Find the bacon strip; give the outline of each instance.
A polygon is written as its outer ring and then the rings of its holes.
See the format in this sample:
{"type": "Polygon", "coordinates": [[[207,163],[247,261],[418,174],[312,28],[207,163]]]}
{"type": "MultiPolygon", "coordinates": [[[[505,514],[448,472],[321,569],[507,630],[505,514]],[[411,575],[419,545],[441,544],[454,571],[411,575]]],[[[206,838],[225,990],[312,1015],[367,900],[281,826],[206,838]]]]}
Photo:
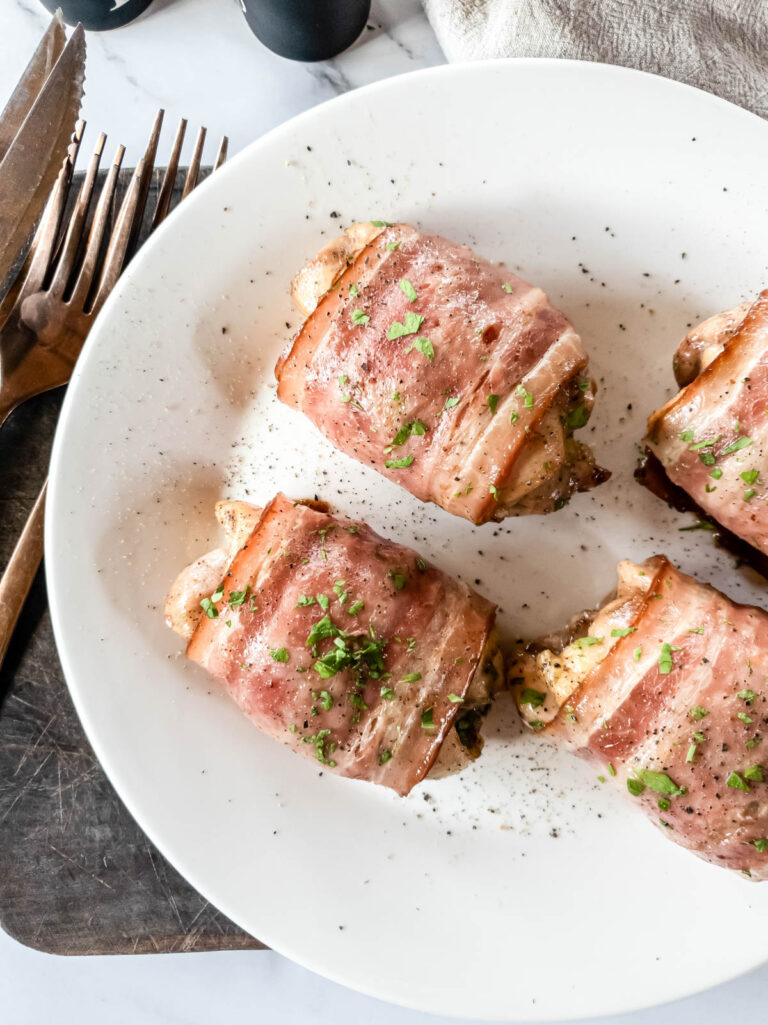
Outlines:
{"type": "Polygon", "coordinates": [[[278,496],[262,511],[258,522],[229,561],[224,580],[207,615],[200,617],[186,651],[189,657],[209,670],[258,728],[340,775],[377,782],[405,795],[429,771],[473,684],[494,626],[495,607],[464,585],[424,562],[414,551],[379,537],[370,527],[278,496]],[[333,652],[340,653],[340,663],[334,663],[333,652]]]}
{"type": "MultiPolygon", "coordinates": [[[[718,341],[705,331],[707,345],[717,354],[685,388],[649,418],[646,444],[663,466],[669,478],[688,493],[700,507],[728,530],[764,553],[768,553],[768,290],[761,293],[736,328],[731,317],[723,315],[718,341]]],[[[691,362],[686,350],[686,366],[691,362]]]]}
{"type": "Polygon", "coordinates": [[[573,429],[586,423],[592,406],[594,385],[587,377],[587,359],[580,339],[564,314],[552,306],[543,292],[461,246],[400,223],[378,231],[324,295],[276,366],[279,399],[303,412],[340,449],[403,485],[415,496],[478,523],[519,512],[547,512],[560,507],[575,490],[587,490],[608,477],[595,467],[591,452],[572,438],[573,429]],[[414,330],[397,338],[397,325],[414,330]]]}
{"type": "Polygon", "coordinates": [[[658,556],[632,569],[646,578],[614,608],[613,617],[632,632],[614,639],[603,621],[599,642],[588,651],[606,650],[604,655],[583,677],[544,731],[599,767],[605,778],[642,791],[631,798],[656,822],[666,836],[709,862],[751,874],[754,879],[768,879],[768,782],[763,782],[763,732],[768,713],[768,613],[733,602],[721,593],[678,571],[664,556],[658,556]]]}

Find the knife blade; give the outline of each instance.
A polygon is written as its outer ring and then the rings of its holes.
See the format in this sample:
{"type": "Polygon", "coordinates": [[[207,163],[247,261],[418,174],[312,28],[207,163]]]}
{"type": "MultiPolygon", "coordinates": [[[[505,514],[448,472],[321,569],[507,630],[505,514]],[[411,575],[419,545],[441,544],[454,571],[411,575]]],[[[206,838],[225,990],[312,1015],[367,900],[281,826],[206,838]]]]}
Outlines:
{"type": "Polygon", "coordinates": [[[4,295],[21,267],[36,224],[64,161],[78,116],[82,98],[85,73],[85,38],[82,26],[77,26],[45,81],[0,163],[0,298],[4,295]]]}
{"type": "Polygon", "coordinates": [[[0,115],[0,160],[2,160],[40,92],[45,81],[62,52],[66,43],[66,34],[61,12],[57,11],[51,21],[26,69],[8,102],[0,115]]]}

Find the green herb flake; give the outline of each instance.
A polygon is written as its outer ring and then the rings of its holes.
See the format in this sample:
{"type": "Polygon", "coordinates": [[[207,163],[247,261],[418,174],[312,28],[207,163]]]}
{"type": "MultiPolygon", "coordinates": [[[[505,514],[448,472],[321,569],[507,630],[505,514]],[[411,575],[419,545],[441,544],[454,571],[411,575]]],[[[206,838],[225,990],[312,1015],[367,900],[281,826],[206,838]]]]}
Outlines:
{"type": "Polygon", "coordinates": [[[533,408],[533,394],[529,392],[521,384],[516,387],[516,394],[523,399],[524,408],[533,408]]]}
{"type": "Polygon", "coordinates": [[[724,456],[737,452],[753,444],[752,439],[742,436],[723,450],[721,454],[724,456]]]}
{"type": "Polygon", "coordinates": [[[731,773],[726,781],[727,786],[731,788],[738,789],[745,792],[749,792],[749,784],[735,771],[731,773]]]}
{"type": "Polygon", "coordinates": [[[635,632],[637,628],[633,627],[626,627],[622,628],[615,628],[611,630],[611,637],[622,638],[620,637],[625,637],[635,632]]]}
{"type": "Polygon", "coordinates": [[[566,423],[568,427],[574,430],[584,427],[587,423],[589,419],[589,413],[584,405],[581,404],[570,410],[566,417],[566,423]]]}
{"type": "Polygon", "coordinates": [[[603,637],[598,637],[586,636],[574,640],[572,644],[577,647],[582,648],[589,647],[603,643],[604,639],[603,637]]]}
{"type": "Polygon", "coordinates": [[[533,708],[537,708],[543,705],[546,700],[546,693],[535,689],[526,687],[522,692],[520,696],[520,702],[533,708]]]}
{"type": "Polygon", "coordinates": [[[749,702],[753,701],[758,697],[757,693],[753,690],[749,689],[745,689],[737,692],[737,697],[741,699],[749,702]]]}
{"type": "Polygon", "coordinates": [[[692,763],[695,757],[697,749],[697,743],[691,743],[688,749],[686,757],[686,763],[692,763]]]}
{"type": "Polygon", "coordinates": [[[269,653],[274,661],[282,663],[287,663],[289,660],[289,654],[286,648],[281,647],[276,649],[269,649],[269,653]]]}
{"type": "Polygon", "coordinates": [[[409,683],[416,682],[422,679],[422,674],[419,672],[415,672],[407,674],[402,678],[400,682],[405,683],[409,683]]]}
{"type": "Polygon", "coordinates": [[[723,475],[722,468],[717,467],[710,472],[710,477],[717,480],[721,479],[723,475]]]}
{"type": "Polygon", "coordinates": [[[503,283],[502,287],[505,293],[510,294],[514,291],[513,290],[512,286],[507,283],[503,283]]]}
{"type": "Polygon", "coordinates": [[[443,409],[445,411],[453,408],[459,403],[460,399],[456,397],[451,397],[446,399],[443,409]]]}
{"type": "Polygon", "coordinates": [[[513,411],[510,415],[510,423],[514,425],[519,419],[519,414],[515,411],[513,411]]]}
{"type": "Polygon", "coordinates": [[[750,716],[743,712],[737,713],[737,718],[746,724],[750,724],[754,721],[750,716]]]}
{"type": "Polygon", "coordinates": [[[406,313],[403,323],[395,321],[389,327],[387,333],[388,340],[392,341],[402,337],[416,333],[419,329],[424,320],[424,317],[409,310],[406,313]]]}
{"type": "Polygon", "coordinates": [[[362,309],[355,309],[352,314],[352,320],[355,325],[360,326],[366,326],[370,321],[370,316],[365,313],[362,309]]]}
{"type": "Polygon", "coordinates": [[[743,501],[750,501],[754,497],[756,493],[755,489],[750,488],[744,491],[743,496],[743,501]]]}
{"type": "Polygon", "coordinates": [[[367,710],[368,706],[359,694],[352,692],[347,695],[351,705],[358,710],[367,710]]]}
{"type": "Polygon", "coordinates": [[[328,597],[324,594],[316,594],[316,601],[325,612],[329,606],[329,601],[328,597]]]}
{"type": "Polygon", "coordinates": [[[646,788],[644,783],[643,783],[638,779],[631,778],[627,780],[627,789],[632,796],[640,796],[646,788]]]}
{"type": "Polygon", "coordinates": [[[764,853],[768,848],[768,838],[762,838],[751,841],[752,845],[754,845],[758,852],[759,853],[764,853]]]}
{"type": "Polygon", "coordinates": [[[673,667],[673,663],[672,652],[680,650],[680,647],[674,647],[665,641],[661,647],[658,663],[660,673],[666,675],[670,673],[673,667]]]}
{"type": "Polygon", "coordinates": [[[690,709],[689,714],[694,721],[699,721],[701,720],[709,715],[709,711],[702,706],[698,705],[690,709]]]}
{"type": "Polygon", "coordinates": [[[449,693],[448,698],[451,703],[464,703],[464,698],[454,693],[449,693]]]}
{"type": "Polygon", "coordinates": [[[659,810],[666,812],[670,810],[671,804],[669,798],[665,797],[660,797],[657,802],[659,810]]]}
{"type": "Polygon", "coordinates": [[[414,456],[409,456],[403,458],[385,461],[385,468],[409,468],[414,461],[414,456]]]}
{"type": "Polygon", "coordinates": [[[401,279],[399,282],[399,286],[402,292],[403,292],[410,302],[414,302],[418,298],[417,293],[413,285],[406,279],[401,279]]]}
{"type": "Polygon", "coordinates": [[[430,362],[434,360],[435,352],[432,342],[428,338],[421,336],[417,336],[408,347],[404,350],[405,354],[409,354],[414,349],[423,354],[430,362]]]}
{"type": "Polygon", "coordinates": [[[386,764],[392,757],[392,752],[386,748],[381,754],[378,762],[382,765],[386,764]]]}
{"type": "Polygon", "coordinates": [[[687,444],[693,443],[694,439],[694,434],[692,430],[686,428],[680,435],[680,439],[687,444]]]}
{"type": "Polygon", "coordinates": [[[375,227],[382,228],[389,227],[390,223],[383,220],[371,220],[371,225],[375,227]]]}
{"type": "Polygon", "coordinates": [[[609,774],[612,778],[616,776],[616,770],[612,763],[608,763],[608,766],[607,766],[609,774]]]}
{"type": "Polygon", "coordinates": [[[349,615],[354,616],[358,615],[360,611],[364,608],[364,602],[361,600],[357,600],[351,605],[347,611],[349,615]]]}
{"type": "Polygon", "coordinates": [[[394,571],[390,571],[387,575],[392,581],[397,591],[398,590],[402,590],[406,585],[407,581],[407,577],[402,573],[394,571]]]}
{"type": "Polygon", "coordinates": [[[754,469],[753,470],[745,471],[740,474],[740,478],[746,483],[750,485],[754,484],[757,481],[760,474],[760,470],[754,469]]]}
{"type": "Polygon", "coordinates": [[[400,245],[400,241],[390,241],[386,246],[386,250],[389,252],[393,252],[397,250],[400,245]]]}
{"type": "Polygon", "coordinates": [[[491,484],[489,487],[489,493],[497,502],[499,499],[499,494],[498,490],[495,485],[491,484]]]}
{"type": "Polygon", "coordinates": [[[642,647],[638,646],[634,649],[633,656],[633,660],[636,662],[640,660],[642,653],[642,647]]]}
{"type": "Polygon", "coordinates": [[[354,297],[356,297],[360,294],[357,286],[354,282],[349,285],[349,294],[354,297]]]}
{"type": "Polygon", "coordinates": [[[380,696],[385,700],[389,701],[395,699],[395,692],[393,688],[385,684],[381,686],[380,692],[380,696]]]}
{"type": "Polygon", "coordinates": [[[322,690],[320,693],[320,699],[322,707],[326,711],[330,711],[332,707],[333,703],[333,699],[331,694],[326,690],[322,690]]]}
{"type": "Polygon", "coordinates": [[[297,602],[297,607],[305,607],[313,605],[316,603],[316,598],[313,596],[304,595],[300,595],[297,602]]]}
{"type": "Polygon", "coordinates": [[[435,727],[433,719],[433,708],[431,707],[422,712],[421,721],[422,728],[427,729],[434,729],[435,727]]]}
{"type": "Polygon", "coordinates": [[[755,748],[761,741],[760,735],[756,735],[746,741],[745,746],[747,750],[751,750],[755,748]]]}
{"type": "Polygon", "coordinates": [[[206,614],[208,618],[213,619],[217,618],[219,614],[219,611],[210,597],[206,597],[200,601],[200,605],[206,614]]]}
{"type": "Polygon", "coordinates": [[[495,394],[489,394],[486,398],[486,402],[492,414],[495,414],[498,407],[499,395],[495,394]]]}
{"type": "Polygon", "coordinates": [[[641,769],[636,772],[637,778],[650,789],[657,793],[660,793],[671,797],[683,795],[687,792],[685,787],[678,786],[666,773],[645,769],[641,769]]]}
{"type": "Polygon", "coordinates": [[[233,608],[243,605],[249,596],[251,591],[250,585],[247,585],[245,589],[241,591],[231,591],[228,598],[228,605],[233,608]]]}
{"type": "Polygon", "coordinates": [[[744,778],[752,782],[764,782],[763,768],[759,765],[753,765],[744,770],[744,778]]]}

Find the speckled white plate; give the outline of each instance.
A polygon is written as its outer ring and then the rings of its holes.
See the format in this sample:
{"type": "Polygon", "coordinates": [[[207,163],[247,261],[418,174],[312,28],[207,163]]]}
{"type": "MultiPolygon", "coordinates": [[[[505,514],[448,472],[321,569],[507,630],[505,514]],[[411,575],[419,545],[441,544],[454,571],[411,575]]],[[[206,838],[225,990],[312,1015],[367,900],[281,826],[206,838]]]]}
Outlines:
{"type": "Polygon", "coordinates": [[[685,521],[632,482],[645,415],[672,392],[672,351],[690,323],[756,293],[766,279],[768,125],[705,93],[636,72],[576,62],[514,61],[439,68],[375,84],[312,110],[256,142],[197,192],[138,255],[94,326],[68,395],[54,449],[46,535],[49,589],[57,641],[72,695],[94,748],[124,801],[163,854],[216,906],[263,941],[319,973],[377,996],[434,1012],[477,1018],[547,1020],[629,1010],[693,993],[768,959],[768,889],[700,862],[668,842],[590,769],[519,730],[508,704],[498,703],[483,759],[456,779],[421,784],[407,800],[372,786],[327,776],[255,730],[201,670],[184,661],[179,640],[162,624],[163,595],[179,568],[217,541],[212,503],[223,496],[268,500],[278,488],[297,498],[315,493],[428,556],[500,604],[506,636],[536,634],[599,600],[613,587],[616,560],[662,552],[739,599],[760,601],[766,588],[712,546],[710,534],[678,532],[685,521]],[[477,528],[418,502],[373,472],[334,452],[306,420],[276,402],[272,367],[299,322],[286,290],[292,274],[328,237],[357,218],[403,219],[472,245],[544,287],[582,333],[603,389],[587,433],[613,479],[556,514],[477,528]]]}

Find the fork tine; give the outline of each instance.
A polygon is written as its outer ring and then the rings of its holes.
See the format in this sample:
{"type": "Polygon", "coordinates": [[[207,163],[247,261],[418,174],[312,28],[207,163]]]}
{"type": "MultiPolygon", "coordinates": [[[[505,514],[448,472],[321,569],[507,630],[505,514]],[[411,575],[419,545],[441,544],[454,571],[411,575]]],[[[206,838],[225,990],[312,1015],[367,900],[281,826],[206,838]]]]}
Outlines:
{"type": "Polygon", "coordinates": [[[182,192],[181,201],[185,200],[198,183],[199,173],[203,149],[207,132],[206,127],[201,127],[198,132],[192,157],[187,173],[183,190],[182,192]]]}
{"type": "Polygon", "coordinates": [[[105,231],[108,223],[119,173],[125,151],[121,144],[118,148],[102,188],[93,218],[85,252],[76,283],[68,301],[74,308],[85,309],[87,299],[93,281],[102,247],[105,231]]]}
{"type": "Polygon", "coordinates": [[[109,243],[98,287],[90,311],[91,315],[96,315],[114,286],[121,272],[128,253],[131,237],[142,223],[144,211],[144,202],[142,202],[142,186],[145,179],[146,164],[144,156],[137,165],[123,200],[109,243]]]}
{"type": "Polygon", "coordinates": [[[226,161],[228,152],[228,143],[229,141],[227,136],[223,136],[219,148],[215,161],[213,169],[214,171],[219,169],[222,164],[226,161]]]}
{"type": "Polygon", "coordinates": [[[105,134],[101,133],[97,141],[95,149],[88,166],[84,180],[72,215],[70,219],[52,282],[49,291],[59,298],[63,296],[75,264],[83,233],[84,224],[86,219],[101,158],[106,140],[105,134]]]}
{"type": "Polygon", "coordinates": [[[159,139],[164,117],[164,110],[160,109],[157,113],[146,151],[142,159],[137,166],[137,170],[141,165],[142,171],[138,186],[137,208],[141,213],[132,223],[126,251],[129,260],[137,247],[152,177],[159,139]]]}
{"type": "Polygon", "coordinates": [[[181,150],[183,143],[187,126],[187,119],[181,118],[174,141],[171,154],[158,196],[150,231],[153,231],[165,219],[169,210],[176,179],[181,150]]]}

